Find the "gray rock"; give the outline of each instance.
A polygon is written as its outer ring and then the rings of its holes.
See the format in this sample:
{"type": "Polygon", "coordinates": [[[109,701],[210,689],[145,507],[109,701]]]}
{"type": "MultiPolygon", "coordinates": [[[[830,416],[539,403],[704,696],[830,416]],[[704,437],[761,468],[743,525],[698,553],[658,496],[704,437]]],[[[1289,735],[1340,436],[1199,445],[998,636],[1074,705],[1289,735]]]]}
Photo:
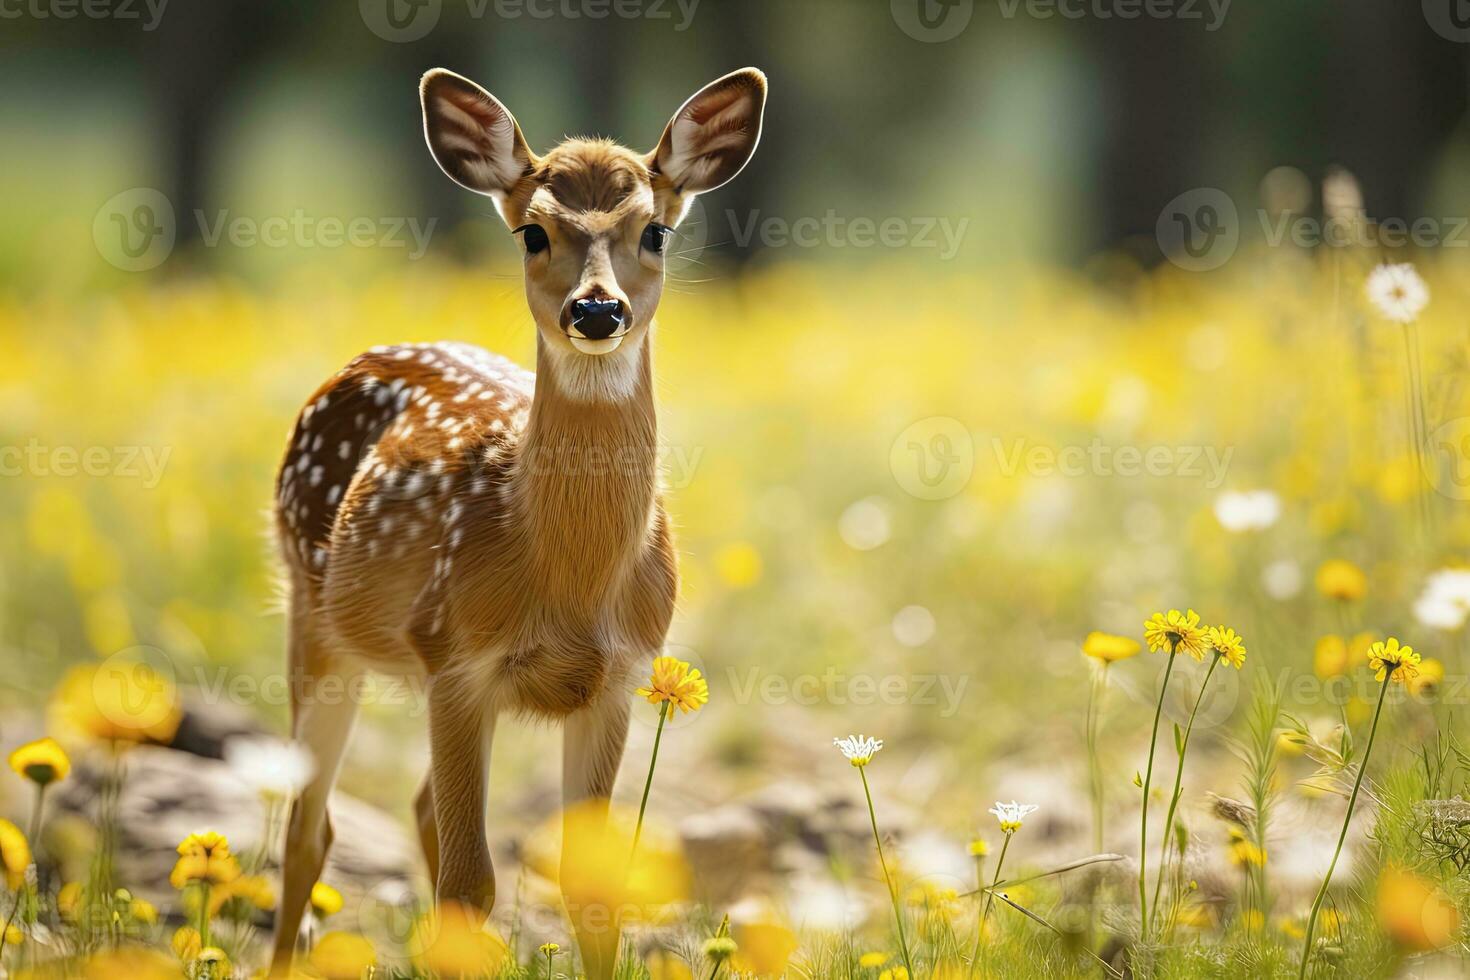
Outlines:
{"type": "MultiPolygon", "coordinates": [[[[259,849],[265,833],[266,810],[260,798],[236,778],[224,762],[162,747],[140,746],[125,753],[123,789],[118,806],[117,882],[162,905],[174,905],[174,893],[167,879],[177,857],[177,844],[192,832],[211,829],[227,835],[233,852],[243,856],[259,849]]],[[[338,792],[332,796],[331,811],[336,838],[322,879],[342,892],[349,907],[375,890],[397,882],[416,885],[423,877],[418,842],[400,821],[362,801],[338,792]]],[[[72,777],[56,787],[51,819],[73,814],[95,824],[103,772],[89,761],[79,760],[72,777]]],[[[281,844],[276,839],[269,850],[278,857],[281,844]]],[[[277,862],[272,859],[265,868],[275,871],[277,862]]],[[[284,821],[284,814],[277,814],[277,829],[284,821]]]]}

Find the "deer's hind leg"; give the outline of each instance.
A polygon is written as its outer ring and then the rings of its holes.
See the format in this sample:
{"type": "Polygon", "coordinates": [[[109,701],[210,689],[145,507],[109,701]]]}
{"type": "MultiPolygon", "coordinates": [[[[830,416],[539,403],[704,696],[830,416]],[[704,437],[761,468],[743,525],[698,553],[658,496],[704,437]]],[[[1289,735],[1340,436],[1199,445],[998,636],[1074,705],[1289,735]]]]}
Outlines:
{"type": "Polygon", "coordinates": [[[357,714],[357,683],[363,670],[326,650],[309,609],[309,598],[304,589],[293,590],[288,619],[288,639],[293,740],[310,751],[317,767],[311,780],[291,805],[282,860],[282,895],[277,912],[272,961],[272,975],[288,975],[301,924],[313,885],[319,880],[332,839],[332,829],[327,807],[357,714]]]}

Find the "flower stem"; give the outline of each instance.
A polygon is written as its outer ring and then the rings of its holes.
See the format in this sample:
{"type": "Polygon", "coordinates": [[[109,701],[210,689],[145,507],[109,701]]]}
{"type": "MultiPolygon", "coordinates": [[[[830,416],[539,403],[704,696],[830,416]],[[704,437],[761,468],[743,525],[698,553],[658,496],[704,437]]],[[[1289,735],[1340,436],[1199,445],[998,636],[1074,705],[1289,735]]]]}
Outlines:
{"type": "MultiPolygon", "coordinates": [[[[1167,813],[1163,836],[1163,846],[1161,854],[1161,863],[1156,880],[1156,885],[1153,898],[1153,914],[1157,914],[1160,901],[1161,888],[1166,869],[1172,831],[1178,803],[1182,791],[1181,784],[1185,757],[1193,724],[1211,678],[1222,657],[1216,654],[1209,668],[1200,689],[1188,719],[1179,747],[1175,780],[1167,813]]],[[[1181,851],[1179,858],[1182,863],[1183,855],[1181,851]]]]}
{"type": "Polygon", "coordinates": [[[1141,936],[1146,936],[1148,920],[1146,878],[1147,834],[1148,812],[1152,770],[1154,762],[1158,729],[1169,678],[1174,664],[1177,644],[1171,642],[1168,661],[1160,689],[1153,722],[1149,754],[1142,791],[1143,795],[1141,821],[1141,840],[1139,860],[1139,872],[1140,924],[1141,936]]]}
{"type": "Polygon", "coordinates": [[[1093,808],[1094,840],[1094,852],[1099,853],[1103,850],[1104,828],[1104,789],[1098,751],[1098,731],[1100,723],[1101,702],[1106,686],[1107,666],[1105,662],[1095,668],[1087,712],[1086,738],[1093,808]]]}
{"type": "Polygon", "coordinates": [[[876,821],[876,815],[864,766],[858,766],[864,790],[881,870],[887,884],[894,909],[900,945],[906,969],[911,978],[917,977],[912,964],[906,938],[900,900],[897,889],[887,867],[881,843],[881,839],[876,821]]]}
{"type": "Polygon", "coordinates": [[[41,875],[43,865],[39,838],[47,784],[39,783],[36,789],[28,834],[33,860],[36,864],[37,874],[37,886],[38,893],[45,894],[45,882],[41,875]]]}
{"type": "Polygon", "coordinates": [[[211,895],[211,887],[208,880],[202,880],[201,885],[199,930],[201,943],[201,949],[207,948],[211,945],[209,932],[210,920],[209,908],[211,895]]]}
{"type": "Polygon", "coordinates": [[[1383,680],[1371,725],[1369,737],[1353,785],[1339,838],[1326,874],[1312,905],[1305,932],[1303,951],[1298,980],[1306,977],[1315,925],[1321,906],[1325,898],[1350,825],[1355,805],[1373,746],[1379,721],[1387,690],[1392,680],[1392,669],[1383,680]]]}
{"type": "Polygon", "coordinates": [[[629,857],[630,864],[636,853],[641,837],[641,833],[655,769],[662,735],[668,711],[669,701],[661,702],[658,724],[648,772],[640,803],[633,841],[629,857]]]}
{"type": "Polygon", "coordinates": [[[999,882],[1002,868],[1013,832],[1005,832],[1003,839],[1002,848],[998,856],[997,862],[990,887],[987,891],[986,898],[978,924],[976,941],[970,964],[970,972],[972,976],[981,954],[984,929],[993,900],[995,888],[999,882]]]}
{"type": "Polygon", "coordinates": [[[12,925],[21,905],[22,897],[18,890],[14,897],[14,902],[5,922],[3,927],[0,927],[0,963],[3,963],[3,956],[7,938],[12,925]]]}

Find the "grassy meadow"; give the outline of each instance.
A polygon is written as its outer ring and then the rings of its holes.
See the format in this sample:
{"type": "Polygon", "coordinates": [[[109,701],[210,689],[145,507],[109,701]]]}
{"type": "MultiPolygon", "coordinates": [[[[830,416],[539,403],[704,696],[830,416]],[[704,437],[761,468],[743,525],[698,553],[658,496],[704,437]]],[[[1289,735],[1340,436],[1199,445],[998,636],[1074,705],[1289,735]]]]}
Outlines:
{"type": "MultiPolygon", "coordinates": [[[[655,341],[668,506],[677,526],[684,581],[669,653],[703,671],[710,700],[663,730],[639,869],[605,868],[604,899],[627,907],[621,977],[1370,977],[1463,975],[1470,957],[1470,805],[1455,803],[1469,778],[1467,591],[1456,575],[1469,548],[1470,282],[1462,261],[1418,258],[1431,298],[1410,325],[1391,321],[1364,285],[1381,257],[1360,248],[1242,252],[1208,275],[1104,257],[1082,273],[1025,266],[988,273],[894,258],[853,265],[781,259],[703,281],[670,282],[655,341]],[[856,827],[801,878],[730,868],[735,886],[710,888],[679,845],[684,822],[769,789],[805,782],[847,799],[856,827]],[[849,762],[832,740],[857,731],[884,742],[849,762]],[[1141,917],[1138,863],[1143,802],[1150,821],[1141,917]],[[1018,816],[997,801],[1039,806],[1018,816]]],[[[85,290],[17,289],[0,297],[0,445],[10,447],[0,505],[0,706],[6,750],[48,734],[112,793],[146,740],[165,741],[177,708],[242,713],[279,735],[286,709],[264,681],[282,671],[282,625],[266,514],[274,471],[301,400],[352,355],[373,344],[458,338],[531,361],[533,331],[516,276],[425,260],[390,268],[114,280],[85,290]],[[159,731],[120,727],[99,694],[110,670],[159,731]]],[[[253,976],[264,969],[275,856],[198,836],[183,842],[173,890],[146,900],[119,874],[105,797],[94,833],[65,854],[22,764],[0,784],[6,937],[0,969],[15,977],[253,976]]],[[[446,912],[395,934],[325,905],[303,976],[578,975],[567,932],[529,928],[505,883],[490,939],[446,912]]],[[[424,716],[399,704],[368,704],[341,787],[404,821],[425,763],[424,716]]],[[[502,722],[491,770],[490,827],[510,848],[556,817],[557,732],[502,722]]],[[[660,709],[642,701],[614,801],[636,813],[660,709]]]]}

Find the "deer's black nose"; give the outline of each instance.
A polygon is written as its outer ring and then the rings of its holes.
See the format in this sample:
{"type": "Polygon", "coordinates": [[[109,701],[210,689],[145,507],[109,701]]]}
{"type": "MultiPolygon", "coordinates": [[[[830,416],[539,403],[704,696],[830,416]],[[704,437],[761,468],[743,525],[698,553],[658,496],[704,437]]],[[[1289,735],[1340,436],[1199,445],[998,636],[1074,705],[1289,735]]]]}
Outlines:
{"type": "Polygon", "coordinates": [[[574,301],[571,306],[571,328],[590,339],[604,339],[618,332],[624,324],[626,313],[624,305],[620,300],[609,298],[604,299],[583,298],[574,301]]]}

